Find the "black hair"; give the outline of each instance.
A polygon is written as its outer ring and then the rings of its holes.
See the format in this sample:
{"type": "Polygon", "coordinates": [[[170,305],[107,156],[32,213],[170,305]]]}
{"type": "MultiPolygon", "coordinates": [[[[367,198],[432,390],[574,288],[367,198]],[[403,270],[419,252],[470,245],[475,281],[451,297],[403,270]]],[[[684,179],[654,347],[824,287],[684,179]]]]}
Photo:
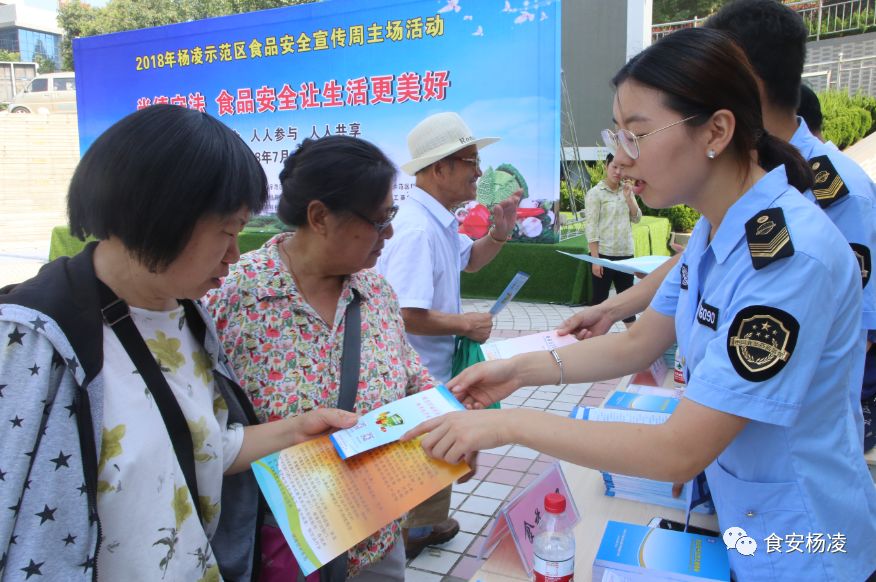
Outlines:
{"type": "Polygon", "coordinates": [[[759,165],[768,171],[781,164],[785,165],[789,183],[801,191],[811,188],[813,181],[812,172],[797,150],[789,144],[764,131],[759,93],[751,66],[741,49],[725,34],[716,30],[698,28],[679,30],[663,38],[637,55],[621,68],[611,82],[617,87],[629,78],[664,93],[664,105],[685,117],[695,117],[684,124],[690,127],[702,125],[718,110],[725,109],[733,113],[736,123],[731,145],[741,160],[747,161],[750,150],[757,150],[759,165]]]}
{"type": "Polygon", "coordinates": [[[714,15],[706,21],[705,26],[729,33],[744,51],[765,88],[768,97],[773,104],[784,109],[796,111],[800,94],[801,77],[805,60],[808,30],[801,16],[777,0],[736,0],[726,4],[714,15]]]}
{"type": "Polygon", "coordinates": [[[823,117],[819,99],[815,92],[807,85],[801,83],[800,103],[797,110],[797,114],[803,118],[811,132],[820,132],[822,127],[823,117]]]}
{"type": "Polygon", "coordinates": [[[116,236],[133,256],[151,271],[159,271],[176,259],[189,241],[197,221],[210,215],[227,216],[243,208],[258,213],[266,203],[268,191],[266,175],[249,147],[232,129],[205,113],[172,105],[154,105],[132,113],[114,124],[97,138],[79,162],[69,186],[67,205],[71,233],[83,240],[90,235],[102,240],[116,236]]]}
{"type": "Polygon", "coordinates": [[[605,160],[605,164],[606,168],[609,164],[611,164],[614,159],[614,155],[612,153],[608,153],[605,160]]]}
{"type": "Polygon", "coordinates": [[[397,173],[395,166],[379,148],[365,140],[348,136],[337,135],[314,139],[305,139],[294,153],[286,159],[280,177],[282,192],[277,214],[280,219],[287,224],[300,227],[307,224],[307,208],[312,201],[320,201],[333,213],[351,212],[368,215],[381,206],[387,195],[397,173]]]}

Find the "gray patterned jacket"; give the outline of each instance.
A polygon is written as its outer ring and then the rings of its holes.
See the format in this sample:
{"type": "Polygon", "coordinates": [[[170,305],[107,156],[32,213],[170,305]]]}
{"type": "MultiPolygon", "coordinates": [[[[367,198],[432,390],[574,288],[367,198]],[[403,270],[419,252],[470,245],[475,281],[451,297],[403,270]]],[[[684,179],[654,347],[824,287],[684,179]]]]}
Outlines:
{"type": "MultiPolygon", "coordinates": [[[[100,545],[100,517],[96,509],[97,461],[100,455],[103,392],[102,369],[103,326],[92,259],[95,243],[74,258],[52,261],[33,278],[4,295],[0,290],[0,517],[0,581],[26,580],[39,575],[44,580],[82,581],[99,579],[96,566],[100,545]]],[[[252,472],[244,472],[223,479],[221,520],[211,545],[225,580],[248,580],[252,577],[261,500],[252,472]]],[[[198,306],[208,330],[204,346],[214,361],[213,374],[229,408],[229,423],[257,424],[253,409],[238,385],[223,353],[209,314],[198,306]]]]}

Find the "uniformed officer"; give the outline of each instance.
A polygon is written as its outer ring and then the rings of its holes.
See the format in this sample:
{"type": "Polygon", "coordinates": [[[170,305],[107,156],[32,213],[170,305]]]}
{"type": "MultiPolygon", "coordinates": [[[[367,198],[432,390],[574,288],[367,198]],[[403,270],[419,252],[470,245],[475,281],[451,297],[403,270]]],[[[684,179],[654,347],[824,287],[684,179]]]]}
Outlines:
{"type": "MultiPolygon", "coordinates": [[[[815,185],[805,195],[821,207],[843,234],[859,264],[863,293],[861,327],[863,334],[860,351],[854,355],[856,367],[863,373],[865,353],[876,336],[876,283],[871,283],[871,254],[876,245],[876,187],[864,171],[849,157],[814,136],[805,122],[796,113],[800,97],[800,86],[808,36],[808,30],[800,15],[784,4],[770,0],[737,0],[726,4],[705,25],[731,34],[749,58],[763,87],[764,125],[771,133],[795,146],[809,163],[815,175],[815,185]]],[[[873,389],[865,387],[863,391],[852,395],[857,405],[867,410],[867,404],[874,398],[873,389]]],[[[867,426],[859,425],[865,450],[871,448],[876,441],[870,422],[867,426]]],[[[846,293],[844,288],[836,287],[836,294],[846,293]]],[[[876,358],[876,354],[868,354],[868,358],[876,358]]]]}
{"type": "Polygon", "coordinates": [[[721,528],[741,527],[758,546],[753,555],[728,550],[736,580],[864,580],[876,570],[876,494],[861,452],[852,397],[860,377],[851,357],[860,347],[861,273],[841,233],[822,212],[799,193],[814,181],[805,161],[789,144],[764,132],[757,84],[744,53],[721,32],[689,28],[669,35],[631,60],[614,78],[616,132],[604,132],[627,176],[636,180],[636,190],[652,208],[685,203],[703,213],[679,265],[665,280],[650,308],[629,332],[599,337],[548,353],[533,353],[471,367],[447,385],[470,406],[482,407],[524,386],[614,378],[647,367],[677,338],[687,360],[687,389],[671,418],[663,425],[584,422],[522,409],[455,413],[424,423],[406,437],[428,432],[422,445],[432,456],[457,463],[468,451],[518,443],[588,467],[680,483],[706,471],[721,528]]]}

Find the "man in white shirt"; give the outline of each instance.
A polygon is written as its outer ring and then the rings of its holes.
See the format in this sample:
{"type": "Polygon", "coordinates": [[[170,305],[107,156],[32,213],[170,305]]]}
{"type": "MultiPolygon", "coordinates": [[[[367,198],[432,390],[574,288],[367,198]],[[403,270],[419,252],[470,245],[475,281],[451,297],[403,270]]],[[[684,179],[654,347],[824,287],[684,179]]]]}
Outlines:
{"type": "MultiPolygon", "coordinates": [[[[393,222],[394,236],[387,241],[376,268],[392,285],[398,297],[409,340],[432,375],[443,384],[450,379],[455,335],[465,336],[482,343],[490,336],[493,322],[489,313],[462,313],[460,293],[460,272],[477,272],[497,255],[514,229],[519,192],[492,208],[493,222],[488,235],[475,242],[459,232],[454,208],[476,198],[477,180],[481,176],[479,150],[495,142],[498,138],[475,138],[459,114],[448,112],[430,116],[419,123],[408,135],[408,147],[412,159],[401,167],[405,172],[416,177],[416,188],[399,210],[393,222]]],[[[458,522],[448,518],[449,489],[411,511],[405,525],[405,541],[408,558],[413,557],[425,547],[449,540],[458,532],[458,522]]]]}

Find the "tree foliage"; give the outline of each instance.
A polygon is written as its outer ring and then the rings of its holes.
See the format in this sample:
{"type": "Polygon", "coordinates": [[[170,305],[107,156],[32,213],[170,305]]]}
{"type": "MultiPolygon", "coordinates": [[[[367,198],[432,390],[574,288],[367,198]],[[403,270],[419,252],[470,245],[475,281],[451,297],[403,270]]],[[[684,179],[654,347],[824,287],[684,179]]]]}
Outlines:
{"type": "Polygon", "coordinates": [[[152,27],[214,17],[313,2],[319,0],[110,0],[103,8],[95,8],[78,0],[72,0],[61,5],[58,11],[58,24],[64,32],[61,46],[62,66],[63,70],[73,70],[72,39],[76,38],[152,27]]]}
{"type": "Polygon", "coordinates": [[[3,49],[0,49],[0,62],[20,62],[20,53],[7,50],[3,49]]]}
{"type": "Polygon", "coordinates": [[[822,134],[826,139],[831,141],[841,149],[848,147],[871,133],[876,125],[876,98],[860,94],[851,96],[845,91],[832,90],[818,94],[823,116],[822,134]]]}
{"type": "Polygon", "coordinates": [[[655,24],[685,20],[691,19],[695,17],[705,17],[710,15],[718,9],[724,2],[721,0],[655,0],[653,3],[653,21],[655,24]]]}

